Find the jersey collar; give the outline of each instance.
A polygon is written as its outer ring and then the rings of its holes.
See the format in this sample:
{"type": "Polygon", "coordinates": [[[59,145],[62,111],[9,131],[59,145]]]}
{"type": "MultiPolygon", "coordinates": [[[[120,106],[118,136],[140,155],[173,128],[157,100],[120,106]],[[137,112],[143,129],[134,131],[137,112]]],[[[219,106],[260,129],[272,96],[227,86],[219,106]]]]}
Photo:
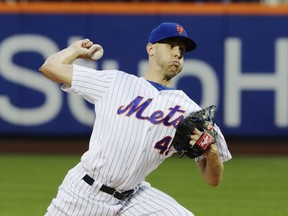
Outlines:
{"type": "Polygon", "coordinates": [[[159,83],[158,83],[148,80],[149,83],[155,87],[158,91],[167,90],[177,90],[174,88],[165,86],[159,83]]]}

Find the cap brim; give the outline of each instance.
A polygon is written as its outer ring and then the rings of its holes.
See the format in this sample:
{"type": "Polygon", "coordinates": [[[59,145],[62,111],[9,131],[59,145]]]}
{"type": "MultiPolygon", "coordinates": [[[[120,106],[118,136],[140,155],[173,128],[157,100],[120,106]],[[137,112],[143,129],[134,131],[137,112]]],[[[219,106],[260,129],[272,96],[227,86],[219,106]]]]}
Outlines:
{"type": "Polygon", "coordinates": [[[186,37],[180,37],[183,39],[186,49],[185,51],[187,52],[195,50],[197,46],[195,42],[195,41],[190,38],[186,37]]]}
{"type": "Polygon", "coordinates": [[[195,42],[195,41],[188,37],[182,36],[172,36],[174,37],[169,37],[162,39],[159,41],[154,42],[154,43],[158,42],[162,42],[168,39],[179,38],[183,40],[185,47],[185,52],[189,52],[195,50],[197,46],[195,42]]]}

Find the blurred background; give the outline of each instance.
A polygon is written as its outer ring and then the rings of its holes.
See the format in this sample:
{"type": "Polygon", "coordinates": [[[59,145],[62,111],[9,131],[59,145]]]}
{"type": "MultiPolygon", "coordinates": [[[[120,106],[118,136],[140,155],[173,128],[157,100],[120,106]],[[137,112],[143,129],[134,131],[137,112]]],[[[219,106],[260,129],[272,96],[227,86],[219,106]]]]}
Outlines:
{"type": "Polygon", "coordinates": [[[156,173],[150,176],[149,180],[162,189],[170,193],[198,215],[251,215],[279,215],[283,216],[288,214],[287,196],[288,111],[288,0],[199,0],[143,1],[139,0],[123,1],[72,1],[0,0],[0,162],[1,166],[0,189],[0,203],[1,215],[43,215],[45,210],[67,171],[80,160],[81,154],[87,150],[94,117],[93,107],[80,97],[62,92],[59,85],[48,80],[39,73],[38,69],[49,55],[63,49],[77,39],[88,38],[104,47],[104,57],[96,62],[79,60],[75,63],[97,69],[119,69],[142,77],[147,65],[146,45],[150,31],[162,22],[170,21],[180,23],[197,43],[197,49],[185,56],[185,65],[181,74],[174,82],[175,87],[184,91],[194,100],[203,107],[213,104],[218,105],[217,122],[226,138],[234,159],[226,164],[224,184],[217,191],[211,192],[202,184],[197,171],[189,177],[190,162],[173,158],[156,173]],[[194,184],[199,185],[190,194],[183,188],[177,189],[179,183],[190,177],[195,180],[194,184]],[[203,203],[203,196],[208,197],[205,202],[212,206],[210,210],[203,203]],[[182,172],[168,176],[171,170],[177,170],[182,172]],[[14,208],[16,201],[19,208],[14,208]],[[161,180],[169,178],[169,182],[161,180]]]}
{"type": "MultiPolygon", "coordinates": [[[[281,3],[270,4],[262,2],[249,2],[231,3],[226,1],[220,2],[132,2],[56,1],[1,1],[0,11],[0,137],[10,139],[20,138],[21,144],[25,138],[29,144],[33,138],[53,138],[76,139],[89,137],[93,123],[94,115],[93,107],[80,97],[62,92],[60,86],[48,80],[37,71],[49,55],[64,48],[77,39],[88,38],[104,47],[104,57],[96,62],[82,60],[75,63],[97,69],[119,69],[141,77],[146,69],[147,57],[145,48],[150,31],[162,22],[171,21],[181,23],[192,38],[197,42],[198,48],[185,56],[185,66],[180,76],[175,79],[174,87],[183,90],[202,107],[214,104],[218,107],[217,116],[217,123],[231,144],[231,148],[245,151],[250,150],[255,146],[254,151],[264,151],[263,142],[273,143],[274,148],[268,152],[282,153],[286,151],[288,131],[288,5],[281,3]]],[[[14,148],[13,144],[1,141],[1,148],[14,148]]],[[[22,151],[29,146],[20,144],[22,151]]]]}

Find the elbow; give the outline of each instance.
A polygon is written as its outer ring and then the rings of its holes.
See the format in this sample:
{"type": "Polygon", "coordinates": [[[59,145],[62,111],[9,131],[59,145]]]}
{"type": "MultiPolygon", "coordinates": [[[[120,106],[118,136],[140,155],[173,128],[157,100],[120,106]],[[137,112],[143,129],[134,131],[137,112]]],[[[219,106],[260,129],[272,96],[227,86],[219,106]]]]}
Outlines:
{"type": "Polygon", "coordinates": [[[44,63],[38,70],[47,78],[52,81],[57,83],[71,85],[72,81],[73,70],[73,66],[69,64],[62,64],[60,61],[60,63],[52,59],[52,60],[48,58],[44,63]]]}
{"type": "Polygon", "coordinates": [[[220,183],[221,181],[220,177],[219,179],[215,179],[207,181],[205,182],[207,182],[209,186],[213,187],[217,187],[220,183]]]}
{"type": "Polygon", "coordinates": [[[40,72],[45,76],[45,70],[43,66],[43,65],[37,70],[40,72]]]}
{"type": "Polygon", "coordinates": [[[208,174],[210,175],[203,175],[205,181],[209,186],[216,187],[221,183],[222,177],[222,170],[221,173],[218,169],[218,172],[213,172],[208,174]]]}
{"type": "Polygon", "coordinates": [[[37,70],[40,72],[45,76],[48,77],[48,73],[49,69],[48,71],[49,65],[48,67],[46,62],[37,70]]]}
{"type": "Polygon", "coordinates": [[[47,61],[37,70],[40,72],[47,78],[51,80],[52,81],[59,83],[59,81],[55,75],[52,71],[53,71],[52,68],[53,68],[47,61]]]}
{"type": "Polygon", "coordinates": [[[47,61],[38,69],[39,73],[40,71],[44,76],[49,77],[49,74],[51,74],[51,67],[52,67],[47,61]]]}

